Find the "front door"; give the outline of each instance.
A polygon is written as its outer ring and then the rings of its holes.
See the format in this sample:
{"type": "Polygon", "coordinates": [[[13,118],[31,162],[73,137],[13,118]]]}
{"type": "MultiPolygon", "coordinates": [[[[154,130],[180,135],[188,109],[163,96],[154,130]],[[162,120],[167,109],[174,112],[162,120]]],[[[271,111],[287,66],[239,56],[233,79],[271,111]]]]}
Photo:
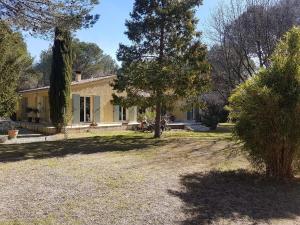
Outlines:
{"type": "Polygon", "coordinates": [[[91,97],[80,97],[80,122],[84,123],[91,122],[91,97]]]}

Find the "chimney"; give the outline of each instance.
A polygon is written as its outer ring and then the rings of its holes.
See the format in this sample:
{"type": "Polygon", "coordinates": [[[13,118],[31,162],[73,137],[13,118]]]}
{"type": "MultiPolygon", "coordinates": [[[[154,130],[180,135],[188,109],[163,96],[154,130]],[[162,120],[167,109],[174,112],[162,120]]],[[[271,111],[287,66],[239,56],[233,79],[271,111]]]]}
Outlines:
{"type": "Polygon", "coordinates": [[[75,80],[76,82],[80,82],[82,78],[81,71],[75,71],[75,80]]]}

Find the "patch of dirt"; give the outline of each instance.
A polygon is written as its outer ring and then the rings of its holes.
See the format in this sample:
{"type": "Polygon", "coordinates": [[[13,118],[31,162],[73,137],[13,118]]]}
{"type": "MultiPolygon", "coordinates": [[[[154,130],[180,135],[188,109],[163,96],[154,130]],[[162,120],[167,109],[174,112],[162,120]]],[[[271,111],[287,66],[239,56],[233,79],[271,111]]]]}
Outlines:
{"type": "Polygon", "coordinates": [[[230,170],[245,169],[249,168],[248,162],[236,152],[236,148],[229,140],[202,140],[198,138],[165,138],[159,141],[146,137],[92,137],[61,142],[39,144],[30,144],[19,146],[8,146],[0,150],[1,163],[0,168],[0,224],[116,224],[120,225],[125,224],[162,224],[167,225],[182,224],[258,224],[293,221],[298,223],[300,191],[297,191],[298,184],[278,187],[259,179],[259,176],[252,175],[247,172],[227,172],[230,170]],[[287,194],[284,190],[290,190],[287,194]]]}

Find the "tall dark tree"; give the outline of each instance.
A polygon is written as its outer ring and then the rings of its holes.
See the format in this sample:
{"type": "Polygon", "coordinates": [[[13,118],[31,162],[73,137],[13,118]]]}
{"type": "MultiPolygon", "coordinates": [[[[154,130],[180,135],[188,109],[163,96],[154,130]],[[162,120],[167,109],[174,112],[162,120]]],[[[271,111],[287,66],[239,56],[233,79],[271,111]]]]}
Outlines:
{"type": "Polygon", "coordinates": [[[70,32],[56,27],[55,33],[55,37],[53,49],[53,55],[52,68],[50,78],[49,100],[50,106],[50,115],[52,123],[56,127],[58,132],[61,132],[64,124],[68,122],[69,117],[70,103],[70,85],[72,77],[72,56],[71,45],[72,41],[70,32]]]}
{"type": "Polygon", "coordinates": [[[122,67],[119,75],[115,82],[114,87],[119,93],[123,92],[127,92],[127,96],[114,95],[114,103],[126,106],[141,105],[155,108],[156,115],[155,124],[155,137],[160,137],[160,128],[161,112],[163,107],[171,107],[174,102],[180,98],[193,99],[198,99],[199,94],[205,90],[208,84],[207,73],[210,67],[205,60],[206,48],[200,41],[200,33],[195,30],[198,22],[195,16],[196,8],[202,4],[202,0],[136,0],[130,20],[126,21],[126,25],[127,29],[126,34],[132,44],[128,46],[121,44],[118,53],[118,58],[122,63],[122,67]]]}

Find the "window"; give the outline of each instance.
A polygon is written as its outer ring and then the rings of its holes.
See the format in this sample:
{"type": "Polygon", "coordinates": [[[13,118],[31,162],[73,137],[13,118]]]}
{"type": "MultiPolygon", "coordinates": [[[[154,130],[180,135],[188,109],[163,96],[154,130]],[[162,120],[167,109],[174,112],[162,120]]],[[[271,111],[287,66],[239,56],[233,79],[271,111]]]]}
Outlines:
{"type": "Polygon", "coordinates": [[[23,97],[22,100],[22,118],[25,119],[27,118],[27,114],[28,102],[28,98],[27,97],[23,97]]]}
{"type": "Polygon", "coordinates": [[[193,109],[187,112],[187,120],[189,121],[194,120],[194,109],[193,109]]]}
{"type": "Polygon", "coordinates": [[[91,122],[91,98],[89,97],[80,97],[80,122],[91,122]]]}
{"type": "Polygon", "coordinates": [[[85,110],[86,108],[85,117],[85,122],[91,122],[91,98],[89,97],[84,98],[86,99],[86,103],[85,110]]]}
{"type": "Polygon", "coordinates": [[[119,121],[126,121],[127,119],[127,115],[126,110],[127,112],[126,108],[120,106],[119,109],[119,121]]]}

